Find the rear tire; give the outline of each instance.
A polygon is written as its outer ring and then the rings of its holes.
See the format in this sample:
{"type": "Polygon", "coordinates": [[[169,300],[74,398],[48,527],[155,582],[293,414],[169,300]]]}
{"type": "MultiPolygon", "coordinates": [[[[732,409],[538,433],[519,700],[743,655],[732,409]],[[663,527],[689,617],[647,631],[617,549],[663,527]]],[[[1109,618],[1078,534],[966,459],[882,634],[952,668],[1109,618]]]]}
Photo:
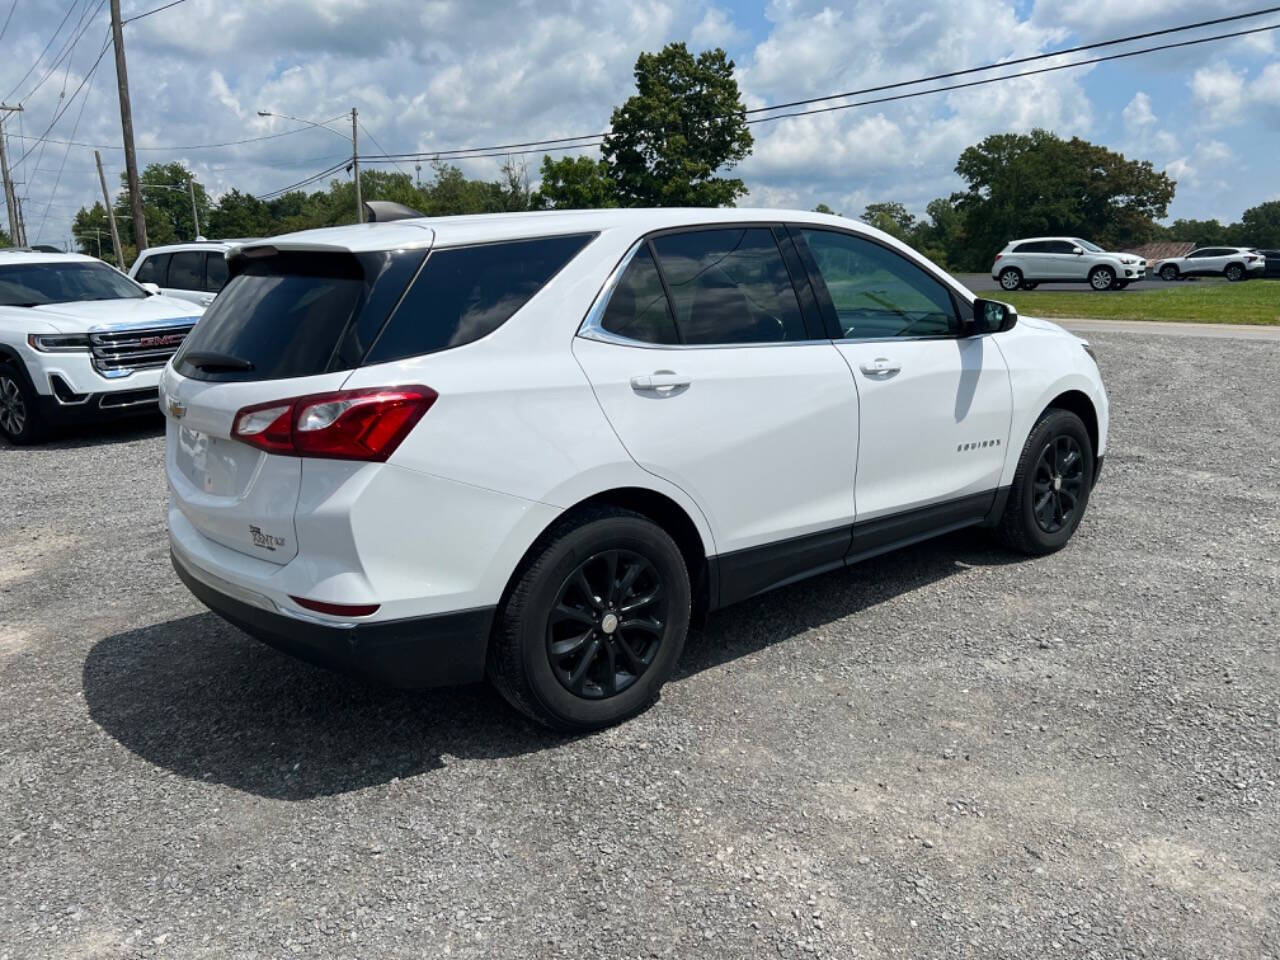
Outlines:
{"type": "Polygon", "coordinates": [[[1111,290],[1116,288],[1116,275],[1111,268],[1104,266],[1100,266],[1093,268],[1088,275],[1088,281],[1093,289],[1099,291],[1111,290]]]}
{"type": "Polygon", "coordinates": [[[1246,270],[1241,264],[1233,263],[1227,265],[1224,271],[1224,275],[1229,282],[1240,282],[1246,278],[1246,270]]]}
{"type": "Polygon", "coordinates": [[[1179,278],[1179,270],[1177,266],[1172,264],[1167,264],[1161,268],[1160,273],[1161,279],[1167,282],[1177,281],[1179,278]]]}
{"type": "Polygon", "coordinates": [[[999,283],[1002,289],[1007,292],[1012,292],[1017,290],[1023,285],[1023,274],[1018,268],[1008,267],[1001,271],[998,276],[999,283]]]}
{"type": "Polygon", "coordinates": [[[23,446],[38,443],[44,438],[46,431],[35,392],[24,373],[8,362],[0,362],[0,434],[15,445],[23,446]]]}
{"type": "Polygon", "coordinates": [[[1086,426],[1075,413],[1051,407],[1042,416],[1030,433],[1020,456],[1013,483],[997,531],[998,538],[1010,548],[1029,555],[1045,555],[1061,549],[1075,532],[1086,510],[1094,476],[1094,451],[1086,426]]]}
{"type": "Polygon", "coordinates": [[[561,731],[588,731],[613,725],[640,713],[655,702],[683,650],[691,614],[690,580],[684,559],[673,538],[646,517],[631,511],[600,507],[578,511],[554,525],[512,580],[494,628],[487,659],[488,679],[512,706],[537,722],[561,731]]]}

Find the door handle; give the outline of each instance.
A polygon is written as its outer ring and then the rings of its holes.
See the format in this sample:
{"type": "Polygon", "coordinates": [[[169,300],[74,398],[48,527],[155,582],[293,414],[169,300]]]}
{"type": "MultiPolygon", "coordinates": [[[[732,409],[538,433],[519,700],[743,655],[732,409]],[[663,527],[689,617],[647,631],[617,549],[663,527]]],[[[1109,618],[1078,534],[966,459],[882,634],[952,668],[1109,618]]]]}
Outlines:
{"type": "Polygon", "coordinates": [[[865,375],[872,376],[884,376],[899,373],[901,369],[900,365],[894,364],[886,358],[876,358],[875,360],[861,364],[860,368],[865,375]]]}
{"type": "Polygon", "coordinates": [[[668,391],[691,385],[691,377],[677,374],[667,371],[663,371],[648,375],[632,377],[630,382],[634,391],[668,391]]]}

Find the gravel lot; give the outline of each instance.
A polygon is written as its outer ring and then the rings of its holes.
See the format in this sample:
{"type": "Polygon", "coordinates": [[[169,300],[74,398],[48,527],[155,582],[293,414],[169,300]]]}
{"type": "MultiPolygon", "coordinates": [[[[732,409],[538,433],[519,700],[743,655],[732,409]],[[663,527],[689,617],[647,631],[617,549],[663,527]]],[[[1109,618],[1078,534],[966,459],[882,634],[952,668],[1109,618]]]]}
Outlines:
{"type": "Polygon", "coordinates": [[[614,731],[564,740],[525,723],[484,687],[407,695],[308,668],[260,645],[203,611],[170,572],[163,518],[162,443],[156,428],[117,430],[27,452],[0,446],[0,671],[0,957],[876,957],[1280,957],[1280,343],[1094,333],[1113,399],[1113,446],[1087,520],[1068,550],[1034,563],[999,553],[976,533],[956,535],[728,609],[692,638],[681,673],[654,710],[614,731]]]}

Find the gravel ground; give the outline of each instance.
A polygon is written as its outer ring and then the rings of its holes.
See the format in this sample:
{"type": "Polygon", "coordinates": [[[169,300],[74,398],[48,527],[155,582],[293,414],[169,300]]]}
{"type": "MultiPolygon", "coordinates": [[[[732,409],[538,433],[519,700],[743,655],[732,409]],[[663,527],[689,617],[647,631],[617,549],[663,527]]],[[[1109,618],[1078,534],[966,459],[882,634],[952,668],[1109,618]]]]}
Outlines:
{"type": "Polygon", "coordinates": [[[614,731],[568,740],[528,725],[484,687],[413,694],[390,692],[305,666],[267,649],[201,610],[168,568],[158,430],[123,429],[27,451],[0,446],[0,672],[0,958],[55,957],[1050,957],[1280,957],[1280,388],[1280,343],[1094,334],[1113,399],[1113,446],[1087,519],[1069,549],[1036,562],[1001,554],[976,533],[955,535],[727,609],[691,640],[681,672],[654,710],[614,731]]]}

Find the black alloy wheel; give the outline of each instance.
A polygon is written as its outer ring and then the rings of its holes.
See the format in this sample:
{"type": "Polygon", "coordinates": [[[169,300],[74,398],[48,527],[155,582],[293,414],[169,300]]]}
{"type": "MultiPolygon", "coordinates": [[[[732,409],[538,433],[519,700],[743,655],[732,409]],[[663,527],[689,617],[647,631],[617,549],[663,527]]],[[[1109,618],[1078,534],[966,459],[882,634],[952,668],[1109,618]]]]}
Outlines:
{"type": "Polygon", "coordinates": [[[621,693],[632,686],[652,665],[661,647],[668,618],[669,594],[655,566],[647,558],[630,550],[610,549],[589,557],[568,575],[562,584],[548,618],[546,635],[547,655],[556,678],[571,694],[588,699],[604,699],[621,693]]]}
{"type": "Polygon", "coordinates": [[[1163,280],[1169,282],[1176,281],[1179,277],[1179,270],[1174,264],[1167,264],[1161,268],[1160,275],[1163,280]]]}
{"type": "Polygon", "coordinates": [[[1245,273],[1243,266],[1234,263],[1228,265],[1225,270],[1226,279],[1231,282],[1238,282],[1244,279],[1245,273]]]}
{"type": "Polygon", "coordinates": [[[1084,501],[1085,465],[1084,455],[1080,445],[1072,435],[1060,435],[1051,439],[1043,448],[1037,460],[1032,482],[1034,515],[1041,530],[1048,534],[1056,534],[1074,521],[1077,511],[1084,501]]]}

